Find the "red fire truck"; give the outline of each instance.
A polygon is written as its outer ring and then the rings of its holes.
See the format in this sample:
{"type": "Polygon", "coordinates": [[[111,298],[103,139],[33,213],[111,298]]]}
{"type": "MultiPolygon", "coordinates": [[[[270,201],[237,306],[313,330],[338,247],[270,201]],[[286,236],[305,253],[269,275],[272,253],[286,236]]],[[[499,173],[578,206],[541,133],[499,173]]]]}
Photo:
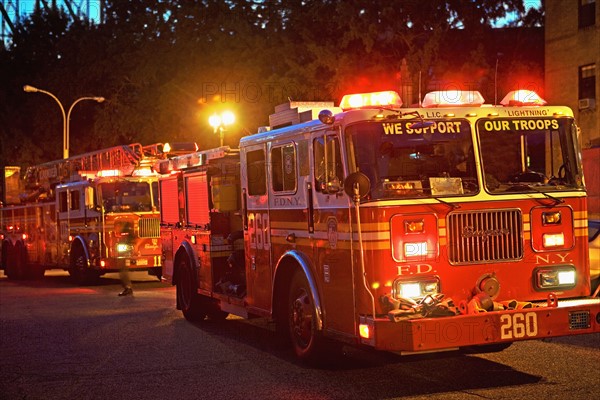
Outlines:
{"type": "Polygon", "coordinates": [[[1,265],[10,279],[28,279],[42,277],[46,269],[66,269],[78,284],[91,284],[104,273],[118,271],[120,263],[125,263],[131,270],[146,271],[153,275],[161,277],[157,175],[150,169],[158,159],[166,155],[163,144],[145,146],[133,144],[114,147],[29,167],[21,180],[14,184],[15,169],[11,169],[13,185],[9,187],[5,197],[14,204],[0,208],[1,265]]]}
{"type": "Polygon", "coordinates": [[[590,267],[588,258],[586,198],[576,126],[570,108],[549,106],[532,91],[510,92],[498,106],[486,105],[478,91],[429,92],[419,108],[401,108],[401,98],[392,91],[344,96],[338,110],[332,104],[292,102],[279,107],[270,118],[270,126],[241,139],[239,149],[223,147],[158,162],[164,275],[176,286],[177,306],[187,319],[225,318],[229,313],[244,317],[271,317],[301,359],[316,360],[329,339],[395,352],[408,353],[467,348],[497,352],[515,341],[600,332],[600,299],[590,297],[590,267]]]}

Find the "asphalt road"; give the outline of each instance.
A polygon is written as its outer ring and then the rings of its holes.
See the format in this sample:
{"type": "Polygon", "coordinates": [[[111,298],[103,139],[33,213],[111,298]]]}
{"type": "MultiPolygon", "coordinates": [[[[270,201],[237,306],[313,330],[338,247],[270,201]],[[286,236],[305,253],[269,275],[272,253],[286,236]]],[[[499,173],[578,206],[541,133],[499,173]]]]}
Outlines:
{"type": "Polygon", "coordinates": [[[518,343],[499,353],[479,355],[437,354],[415,357],[404,357],[349,348],[326,368],[311,368],[298,363],[286,348],[277,342],[273,327],[263,319],[248,321],[230,317],[222,322],[187,323],[175,308],[174,289],[144,274],[134,274],[134,297],[117,298],[120,287],[117,275],[107,275],[98,286],[80,288],[72,286],[66,274],[61,272],[47,272],[46,278],[37,282],[13,282],[0,275],[0,399],[277,399],[445,399],[585,399],[600,398],[600,334],[518,343]]]}

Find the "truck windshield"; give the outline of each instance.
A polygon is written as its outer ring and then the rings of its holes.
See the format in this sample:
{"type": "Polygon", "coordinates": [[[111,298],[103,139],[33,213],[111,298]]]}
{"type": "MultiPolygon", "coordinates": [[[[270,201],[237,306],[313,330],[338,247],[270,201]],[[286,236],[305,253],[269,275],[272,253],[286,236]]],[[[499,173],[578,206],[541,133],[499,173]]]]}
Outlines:
{"type": "Polygon", "coordinates": [[[99,186],[100,193],[105,212],[110,213],[129,212],[152,211],[152,206],[150,186],[147,182],[135,182],[123,180],[118,181],[102,183],[99,186]]]}
{"type": "Polygon", "coordinates": [[[486,190],[492,194],[508,192],[553,191],[582,189],[581,168],[578,151],[576,128],[570,118],[539,118],[507,119],[498,118],[494,119],[482,119],[476,123],[486,190]]]}
{"type": "Polygon", "coordinates": [[[350,172],[359,171],[367,175],[371,182],[371,192],[369,196],[370,200],[399,198],[471,195],[479,191],[476,174],[470,127],[466,120],[454,120],[450,121],[440,120],[415,124],[415,119],[389,122],[362,122],[347,127],[345,131],[349,157],[350,172]]]}

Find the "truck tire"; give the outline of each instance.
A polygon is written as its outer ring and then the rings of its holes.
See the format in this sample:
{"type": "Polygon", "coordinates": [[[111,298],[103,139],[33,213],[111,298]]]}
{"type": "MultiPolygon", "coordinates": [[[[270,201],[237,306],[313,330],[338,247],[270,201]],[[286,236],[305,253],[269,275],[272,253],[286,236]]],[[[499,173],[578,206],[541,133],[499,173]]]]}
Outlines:
{"type": "Polygon", "coordinates": [[[22,244],[18,243],[14,249],[15,253],[14,256],[14,260],[16,279],[23,280],[38,280],[42,278],[44,274],[45,270],[42,266],[30,263],[26,247],[22,244]]]}
{"type": "Polygon", "coordinates": [[[4,244],[3,249],[4,267],[5,274],[10,280],[15,279],[14,260],[14,247],[10,244],[4,244]]]}
{"type": "Polygon", "coordinates": [[[25,261],[23,258],[23,253],[22,246],[19,242],[15,246],[11,246],[8,250],[6,272],[7,278],[14,280],[21,280],[25,278],[25,261]]]}
{"type": "Polygon", "coordinates": [[[178,277],[176,285],[176,289],[177,303],[183,314],[186,320],[193,322],[201,321],[204,320],[207,315],[206,309],[203,306],[201,297],[198,295],[197,290],[196,278],[187,257],[179,257],[178,266],[178,277]]]}
{"type": "Polygon", "coordinates": [[[311,363],[320,363],[324,354],[323,342],[324,340],[321,333],[317,328],[317,319],[315,307],[309,285],[307,279],[302,271],[296,270],[291,281],[287,311],[288,317],[289,337],[296,356],[303,361],[311,363]]]}
{"type": "Polygon", "coordinates": [[[1,247],[0,250],[0,269],[4,269],[6,272],[8,257],[8,252],[9,246],[8,242],[3,242],[1,247]]]}
{"type": "Polygon", "coordinates": [[[95,271],[90,270],[88,260],[83,248],[78,244],[73,246],[71,253],[71,264],[69,269],[69,273],[77,285],[82,286],[90,285],[96,282],[99,276],[95,271]]]}
{"type": "Polygon", "coordinates": [[[17,278],[15,279],[23,280],[28,278],[27,269],[28,262],[27,259],[27,253],[25,249],[22,245],[18,243],[15,249],[15,267],[17,278]]]}

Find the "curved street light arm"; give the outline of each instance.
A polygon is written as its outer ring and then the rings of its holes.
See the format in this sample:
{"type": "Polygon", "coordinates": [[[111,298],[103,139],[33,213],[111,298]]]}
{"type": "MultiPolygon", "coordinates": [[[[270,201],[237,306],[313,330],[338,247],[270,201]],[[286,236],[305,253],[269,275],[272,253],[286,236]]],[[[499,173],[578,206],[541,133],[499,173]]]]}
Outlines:
{"type": "Polygon", "coordinates": [[[88,96],[82,97],[74,101],[70,107],[67,114],[62,104],[57,97],[53,94],[47,91],[34,87],[30,85],[26,85],[22,87],[24,91],[30,93],[35,93],[39,92],[47,95],[54,99],[60,107],[63,119],[63,159],[69,158],[69,127],[70,115],[75,105],[79,102],[85,100],[93,100],[99,103],[105,101],[104,97],[94,97],[88,96]]]}
{"type": "Polygon", "coordinates": [[[99,97],[86,96],[79,98],[73,102],[69,109],[67,113],[66,120],[66,136],[65,134],[66,141],[65,145],[66,153],[64,153],[64,158],[68,158],[68,151],[70,147],[70,119],[71,113],[75,105],[81,101],[88,100],[92,100],[101,103],[106,99],[103,97],[99,97]]]}
{"type": "Polygon", "coordinates": [[[57,97],[53,94],[49,92],[29,85],[25,85],[22,89],[26,92],[34,93],[37,92],[45,94],[49,96],[54,99],[59,106],[60,107],[63,119],[63,158],[68,158],[68,147],[67,130],[68,132],[67,125],[67,120],[64,108],[62,104],[57,97]]]}

